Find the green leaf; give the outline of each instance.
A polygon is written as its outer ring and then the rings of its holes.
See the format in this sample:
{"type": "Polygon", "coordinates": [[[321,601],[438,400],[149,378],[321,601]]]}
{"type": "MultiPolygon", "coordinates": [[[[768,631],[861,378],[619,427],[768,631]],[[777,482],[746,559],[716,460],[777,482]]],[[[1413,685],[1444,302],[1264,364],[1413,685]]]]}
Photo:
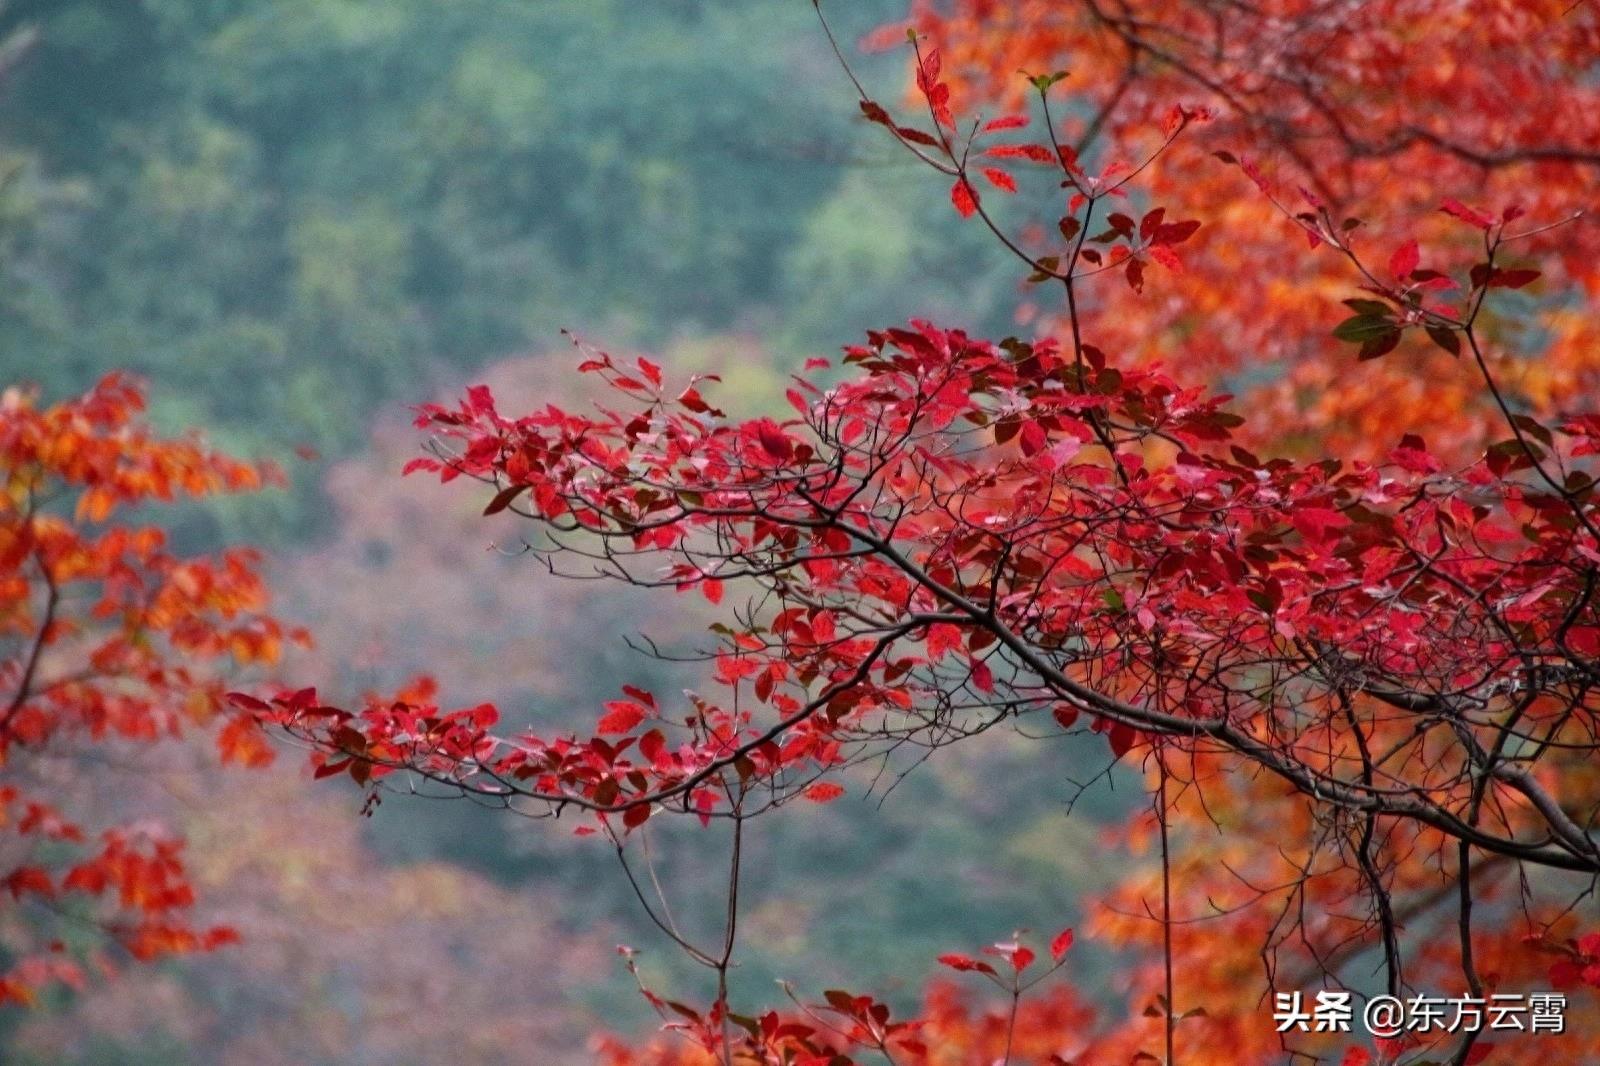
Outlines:
{"type": "Polygon", "coordinates": [[[493,515],[505,510],[514,501],[516,497],[530,488],[528,484],[516,484],[501,490],[488,505],[482,513],[486,516],[493,515]]]}
{"type": "Polygon", "coordinates": [[[1376,300],[1355,298],[1343,300],[1343,303],[1357,313],[1358,316],[1388,316],[1392,310],[1389,304],[1376,300]]]}
{"type": "Polygon", "coordinates": [[[1532,436],[1548,447],[1553,445],[1553,437],[1549,429],[1541,423],[1525,415],[1512,415],[1512,422],[1526,434],[1532,436]]]}
{"type": "Polygon", "coordinates": [[[1332,333],[1335,338],[1348,342],[1365,344],[1396,330],[1395,322],[1388,317],[1376,314],[1360,314],[1344,320],[1332,333]]]}
{"type": "Polygon", "coordinates": [[[1384,333],[1370,339],[1363,343],[1358,354],[1358,359],[1364,361],[1377,358],[1390,352],[1397,346],[1401,336],[1401,330],[1395,327],[1384,333]]]}
{"type": "Polygon", "coordinates": [[[1461,350],[1460,339],[1456,331],[1441,326],[1433,325],[1426,328],[1427,335],[1437,346],[1448,352],[1453,356],[1459,357],[1461,350]]]}

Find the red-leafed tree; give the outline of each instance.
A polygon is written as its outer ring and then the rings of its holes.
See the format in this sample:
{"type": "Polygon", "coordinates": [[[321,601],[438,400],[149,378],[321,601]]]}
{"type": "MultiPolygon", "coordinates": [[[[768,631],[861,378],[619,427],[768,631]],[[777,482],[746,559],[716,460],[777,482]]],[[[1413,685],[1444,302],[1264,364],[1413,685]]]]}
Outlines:
{"type": "MultiPolygon", "coordinates": [[[[730,1063],[1029,1061],[1279,1062],[1290,1056],[1373,1058],[1348,1035],[1274,1031],[1269,994],[1312,987],[1480,997],[1600,977],[1584,911],[1600,862],[1595,683],[1600,680],[1600,512],[1593,489],[1600,416],[1566,387],[1533,398],[1506,383],[1507,366],[1540,358],[1540,335],[1516,328],[1518,315],[1592,314],[1590,275],[1558,255],[1560,240],[1593,241],[1557,196],[1492,207],[1451,168],[1405,176],[1394,205],[1369,161],[1431,147],[1446,157],[1591,166],[1583,149],[1553,161],[1474,112],[1455,142],[1418,133],[1357,135],[1337,123],[1363,87],[1409,61],[1385,45],[1393,24],[1334,34],[1305,11],[1206,10],[1170,35],[1197,51],[1239,23],[1252,45],[1334,43],[1344,60],[1299,96],[1275,82],[1244,102],[1158,51],[1158,28],[1131,6],[1104,14],[1094,26],[1131,40],[1125,81],[1073,89],[1064,72],[1029,77],[1024,108],[985,119],[930,40],[911,32],[915,110],[882,105],[856,81],[862,114],[948,182],[950,203],[1023,263],[1053,322],[1030,339],[983,340],[926,322],[881,331],[795,376],[788,418],[728,418],[702,380],[670,383],[658,365],[592,351],[580,367],[614,391],[607,405],[504,413],[487,388],[420,412],[433,452],[411,468],[486,484],[487,510],[527,520],[527,554],[559,575],[697,592],[727,612],[701,651],[715,688],[672,701],[629,687],[604,708],[591,737],[496,733],[497,708],[383,699],[345,710],[306,690],[236,702],[315,748],[319,775],[346,773],[377,798],[386,786],[453,793],[535,815],[587,811],[665,935],[716,976],[708,1008],[644,994],[704,1057],[730,1063]],[[937,1010],[901,1023],[878,999],[837,991],[766,1014],[743,1014],[727,993],[738,928],[739,851],[748,823],[794,801],[836,799],[852,765],[896,766],[998,727],[1038,740],[1091,731],[1145,773],[1151,809],[1126,834],[1159,860],[1133,870],[1093,930],[1134,951],[1128,979],[1138,1009],[1093,1026],[1071,1000],[1022,995],[1046,965],[1020,940],[942,962],[998,984],[997,1044],[937,1010]],[[1269,386],[1314,380],[1362,391],[1440,359],[1451,367],[1448,404],[1395,404],[1356,441],[1336,419],[1296,426],[1280,404],[1234,405],[1214,379],[1253,367],[1239,313],[1285,324],[1295,357],[1260,369],[1269,386]],[[727,924],[712,944],[685,934],[632,842],[672,814],[728,828],[727,924]],[[1295,207],[1281,197],[1255,152],[1309,153],[1295,207]],[[1046,189],[1046,225],[1012,225],[995,201],[1029,186],[1046,189]],[[1347,134],[1307,146],[1284,130],[1320,105],[1347,134]],[[1328,169],[1366,183],[1367,224],[1348,213],[1328,169]],[[1199,154],[1183,147],[1211,128],[1234,140],[1199,154]]],[[[1406,1033],[1375,1046],[1385,1061],[1523,1061],[1596,1052],[1595,1004],[1576,987],[1566,1034],[1506,1040],[1468,1032],[1406,1033]]],[[[1595,66],[1567,38],[1594,39],[1595,14],[1582,9],[1525,48],[1495,29],[1493,61],[1544,87],[1595,66]]],[[[618,1061],[674,1062],[671,1051],[612,1049],[618,1061]]],[[[999,4],[957,5],[980,29],[999,4]]],[[[1575,357],[1543,381],[1587,380],[1575,357]]],[[[1548,342],[1567,360],[1572,327],[1548,342]]]]}
{"type": "Polygon", "coordinates": [[[209,949],[236,939],[230,927],[196,925],[185,917],[195,898],[184,868],[182,840],[138,819],[110,827],[81,825],[75,812],[78,775],[97,772],[94,754],[111,755],[121,746],[154,743],[221,722],[215,736],[222,761],[257,767],[271,760],[273,750],[248,717],[228,713],[223,694],[244,669],[274,662],[284,641],[304,638],[264,612],[267,597],[254,552],[233,549],[215,557],[187,557],[172,550],[162,529],[141,520],[144,509],[187,496],[255,490],[278,476],[272,468],[243,463],[209,449],[196,437],[164,439],[143,422],[141,389],[127,379],[111,375],[82,397],[43,408],[29,392],[12,388],[0,402],[0,684],[5,702],[0,707],[0,954],[0,1002],[32,1003],[51,984],[79,985],[86,970],[116,963],[110,944],[139,960],[209,949]]]}

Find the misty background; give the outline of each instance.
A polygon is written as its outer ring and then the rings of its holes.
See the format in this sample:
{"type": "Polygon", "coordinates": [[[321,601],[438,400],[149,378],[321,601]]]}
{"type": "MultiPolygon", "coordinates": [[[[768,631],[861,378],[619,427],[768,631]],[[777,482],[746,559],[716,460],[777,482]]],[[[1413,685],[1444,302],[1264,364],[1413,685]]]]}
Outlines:
{"type": "MultiPolygon", "coordinates": [[[[1018,273],[985,236],[949,211],[945,186],[859,119],[854,94],[801,0],[10,0],[0,25],[0,385],[35,382],[49,401],[81,392],[110,369],[128,368],[149,382],[153,419],[168,432],[195,426],[233,453],[282,463],[290,489],[162,512],[184,550],[250,541],[267,551],[280,614],[313,627],[319,647],[284,664],[285,679],[349,696],[431,672],[451,707],[493,699],[515,720],[578,728],[623,684],[692,687],[696,673],[631,653],[630,633],[690,644],[714,618],[703,601],[561,583],[502,550],[519,532],[470,489],[398,476],[420,442],[406,409],[488,381],[505,409],[584,396],[564,329],[614,353],[648,352],[673,374],[720,373],[715,402],[732,413],[778,409],[788,372],[877,328],[920,316],[998,336],[1015,329],[1018,273]]],[[[39,1013],[0,1015],[0,1061],[22,1063],[583,1063],[591,1032],[647,1033],[653,1020],[612,949],[630,943],[661,990],[708,1001],[710,988],[645,921],[605,845],[571,836],[572,824],[527,821],[460,802],[390,799],[367,821],[351,788],[309,780],[301,753],[286,749],[269,772],[222,771],[203,739],[72,769],[83,803],[160,815],[188,835],[202,918],[238,925],[243,947],[145,968],[54,999],[39,1013]]],[[[1076,784],[1104,770],[1104,746],[1065,740],[1051,759],[999,732],[937,758],[889,791],[862,774],[839,803],[785,810],[752,826],[738,987],[753,1007],[776,999],[779,976],[811,994],[843,982],[906,1002],[943,951],[975,949],[1021,926],[1052,930],[1082,917],[1082,898],[1108,879],[1101,825],[1137,795],[1097,785],[1063,818],[1076,784]]],[[[651,830],[666,887],[690,923],[713,920],[722,875],[716,834],[651,830]]],[[[904,13],[902,3],[838,3],[831,17],[844,42],[904,13]]],[[[886,99],[899,98],[902,56],[853,59],[886,99]]],[[[1092,948],[1075,953],[1075,981],[1108,992],[1092,948]]]]}

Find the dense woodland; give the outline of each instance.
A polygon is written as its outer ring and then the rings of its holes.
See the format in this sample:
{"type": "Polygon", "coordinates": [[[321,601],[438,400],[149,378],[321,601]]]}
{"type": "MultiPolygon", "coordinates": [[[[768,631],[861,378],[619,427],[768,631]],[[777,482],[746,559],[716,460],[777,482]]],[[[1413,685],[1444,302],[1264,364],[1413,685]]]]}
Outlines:
{"type": "Polygon", "coordinates": [[[1600,279],[1591,197],[1600,163],[1600,17],[1590,4],[1055,2],[828,3],[266,0],[10,3],[0,13],[0,458],[8,482],[0,544],[0,1059],[25,1063],[899,1063],[1533,1063],[1600,1053],[1596,740],[1600,279]],[[1274,990],[1379,995],[1565,992],[1565,1034],[1276,1034],[1274,990]]]}

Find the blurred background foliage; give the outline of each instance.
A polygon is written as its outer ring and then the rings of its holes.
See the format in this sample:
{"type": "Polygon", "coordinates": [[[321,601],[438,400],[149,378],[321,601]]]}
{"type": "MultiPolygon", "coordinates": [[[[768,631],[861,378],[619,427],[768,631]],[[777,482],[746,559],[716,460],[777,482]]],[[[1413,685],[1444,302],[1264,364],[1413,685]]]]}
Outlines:
{"type": "MultiPolygon", "coordinates": [[[[1003,335],[1017,299],[1014,269],[943,204],[944,192],[859,122],[853,96],[803,2],[719,0],[12,0],[0,16],[0,366],[3,383],[36,382],[50,399],[81,391],[110,368],[131,368],[150,382],[156,420],[168,429],[201,426],[222,446],[289,466],[291,491],[183,511],[178,539],[189,548],[247,538],[274,555],[284,612],[313,624],[322,650],[289,669],[334,691],[395,685],[424,669],[460,704],[493,698],[545,721],[582,721],[624,681],[685,686],[694,676],[628,653],[622,638],[641,628],[690,643],[710,619],[700,605],[564,586],[485,546],[496,536],[473,493],[398,479],[416,444],[402,410],[486,378],[532,402],[567,389],[575,359],[561,328],[609,348],[653,351],[675,372],[720,371],[719,405],[731,410],[773,405],[802,359],[915,315],[1003,335]]],[[[69,997],[38,1017],[0,1019],[0,1060],[56,1063],[578,1061],[589,1029],[634,1030],[649,1020],[621,969],[595,956],[620,940],[646,948],[645,972],[662,980],[696,980],[646,926],[604,846],[460,804],[392,801],[365,827],[348,792],[305,782],[292,751],[271,774],[223,778],[195,752],[107,777],[104,804],[145,804],[189,831],[207,899],[251,938],[245,947],[69,997]],[[524,1040],[554,1050],[534,1059],[506,1049],[524,1040]]],[[[909,996],[939,951],[975,948],[1023,924],[1058,927],[1103,874],[1096,823],[1124,802],[1100,783],[1069,822],[1064,765],[1086,780],[1104,768],[1103,745],[1046,765],[998,735],[876,794],[763,822],[754,845],[742,984],[761,1002],[779,975],[816,990],[840,979],[909,996]]],[[[665,876],[692,917],[716,840],[660,841],[665,876]]],[[[898,2],[839,5],[844,39],[902,13],[898,2]]],[[[871,57],[861,67],[892,95],[900,60],[871,57]]]]}
{"type": "MultiPolygon", "coordinates": [[[[12,0],[3,23],[38,35],[6,86],[0,345],[8,371],[39,379],[52,393],[77,388],[109,365],[130,366],[154,381],[167,421],[208,426],[236,447],[283,452],[297,444],[340,455],[360,445],[373,411],[416,399],[494,356],[550,347],[563,327],[620,345],[655,347],[677,338],[733,331],[761,333],[777,360],[846,342],[865,327],[933,311],[976,323],[993,321],[1006,303],[1012,273],[992,255],[951,253],[983,243],[903,189],[911,167],[861,127],[848,86],[823,46],[807,4],[724,0],[550,0],[54,0],[12,0]]],[[[870,2],[840,13],[857,30],[895,13],[895,5],[870,2]]],[[[315,524],[309,489],[282,520],[302,531],[315,524]]]]}

